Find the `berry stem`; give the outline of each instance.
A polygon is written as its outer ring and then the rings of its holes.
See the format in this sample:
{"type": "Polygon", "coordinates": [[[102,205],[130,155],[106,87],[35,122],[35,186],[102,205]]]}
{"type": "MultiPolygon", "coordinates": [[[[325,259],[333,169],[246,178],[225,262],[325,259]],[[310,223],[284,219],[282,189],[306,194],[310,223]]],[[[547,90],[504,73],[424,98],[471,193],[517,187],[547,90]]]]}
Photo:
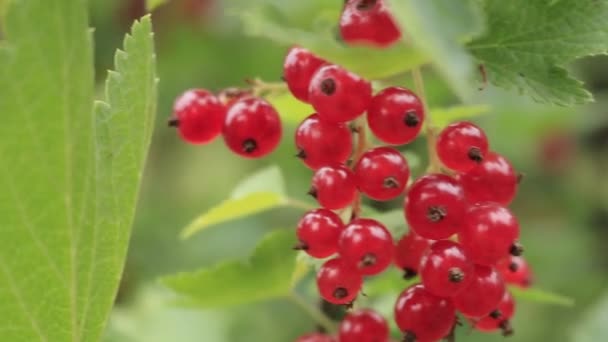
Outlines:
{"type": "MultiPolygon", "coordinates": [[[[365,151],[367,147],[368,141],[367,143],[366,124],[364,118],[360,118],[354,121],[355,131],[357,135],[357,143],[352,162],[351,167],[353,169],[365,151]]],[[[352,206],[352,218],[360,217],[361,211],[361,195],[359,191],[357,191],[355,199],[352,206]]]]}
{"type": "Polygon", "coordinates": [[[412,74],[415,90],[422,102],[426,115],[426,124],[427,146],[429,157],[429,161],[428,172],[431,173],[439,172],[441,169],[441,163],[438,157],[436,149],[436,131],[432,121],[432,117],[426,100],[424,82],[420,68],[418,66],[412,70],[412,74]]]}
{"type": "Polygon", "coordinates": [[[286,83],[282,82],[266,82],[258,78],[253,79],[246,79],[245,82],[251,86],[251,92],[253,96],[258,96],[263,97],[282,93],[288,90],[286,83]]]}
{"type": "Polygon", "coordinates": [[[318,324],[331,334],[336,334],[337,328],[334,322],[320,310],[314,306],[310,305],[307,301],[298,294],[292,290],[287,298],[296,305],[298,306],[314,319],[318,324]]]}

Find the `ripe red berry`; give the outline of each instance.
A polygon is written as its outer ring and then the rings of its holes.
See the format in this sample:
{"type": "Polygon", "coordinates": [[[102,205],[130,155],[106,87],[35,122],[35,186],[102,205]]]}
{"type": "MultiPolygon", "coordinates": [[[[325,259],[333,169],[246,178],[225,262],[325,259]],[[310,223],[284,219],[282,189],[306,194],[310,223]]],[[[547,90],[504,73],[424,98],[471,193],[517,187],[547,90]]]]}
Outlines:
{"type": "Polygon", "coordinates": [[[309,101],[318,113],[322,120],[330,122],[344,122],[352,120],[356,118],[364,112],[369,106],[372,96],[372,91],[371,84],[356,74],[352,73],[337,65],[326,65],[317,70],[310,83],[309,90],[309,101]]]}
{"type": "Polygon", "coordinates": [[[352,44],[361,43],[365,43],[383,47],[389,46],[397,41],[401,38],[401,33],[383,0],[348,0],[345,6],[340,19],[340,29],[341,35],[344,41],[352,44]]]}
{"type": "Polygon", "coordinates": [[[312,169],[317,169],[324,166],[343,163],[347,161],[352,151],[352,135],[349,127],[345,124],[328,123],[321,120],[317,114],[313,114],[305,119],[299,126],[296,131],[295,138],[295,143],[298,150],[297,156],[302,159],[305,164],[312,169]]]}
{"type": "Polygon", "coordinates": [[[317,274],[317,287],[322,298],[333,304],[350,304],[356,297],[361,288],[363,280],[361,275],[349,264],[342,261],[340,257],[329,260],[322,265],[317,274]]]}
{"type": "Polygon", "coordinates": [[[510,254],[519,236],[519,225],[517,220],[510,210],[495,203],[486,203],[470,207],[465,216],[464,223],[459,235],[459,241],[473,262],[477,264],[489,265],[493,265],[510,254]]]}
{"type": "Polygon", "coordinates": [[[182,139],[193,144],[203,144],[209,142],[219,135],[222,129],[222,124],[226,113],[226,109],[214,95],[207,91],[202,89],[192,89],[185,92],[175,100],[173,117],[169,121],[170,126],[177,127],[182,139]]]}
{"type": "Polygon", "coordinates": [[[483,161],[459,177],[464,190],[465,196],[470,203],[489,202],[495,202],[506,206],[514,199],[517,189],[518,177],[508,160],[499,154],[492,152],[488,152],[483,161]]]}
{"type": "Polygon", "coordinates": [[[338,338],[339,342],[384,342],[388,341],[389,335],[389,328],[387,322],[381,315],[374,311],[369,309],[364,309],[348,314],[340,324],[338,338]]]}
{"type": "Polygon", "coordinates": [[[405,335],[403,341],[412,342],[429,342],[438,341],[448,335],[456,319],[456,314],[454,306],[450,299],[438,297],[433,295],[425,289],[423,285],[415,285],[403,291],[397,300],[395,307],[395,319],[398,326],[405,335]]]}
{"type": "Polygon", "coordinates": [[[391,234],[380,222],[370,219],[359,218],[350,222],[340,236],[338,250],[339,254],[343,260],[355,266],[362,275],[374,275],[379,273],[386,269],[392,261],[393,255],[393,242],[391,234]]]}
{"type": "Polygon", "coordinates": [[[308,92],[310,82],[314,74],[322,65],[326,64],[326,61],[316,56],[308,50],[297,46],[291,48],[286,56],[283,66],[283,76],[291,93],[297,98],[304,102],[308,102],[308,92]]]}
{"type": "Polygon", "coordinates": [[[474,328],[480,331],[487,332],[493,332],[502,329],[503,335],[507,336],[513,333],[509,320],[513,317],[515,310],[515,301],[509,292],[506,290],[497,308],[488,315],[480,319],[473,322],[474,328]]]}
{"type": "Polygon", "coordinates": [[[407,194],[404,205],[405,215],[409,226],[419,235],[425,238],[438,240],[445,239],[458,232],[464,215],[466,206],[462,187],[455,179],[449,176],[441,174],[430,174],[420,178],[412,184],[407,194]]]}
{"type": "Polygon", "coordinates": [[[317,170],[312,179],[312,185],[309,194],[317,199],[320,205],[328,209],[334,210],[341,209],[351,204],[354,200],[357,192],[355,176],[353,172],[344,165],[335,165],[333,166],[326,166],[317,170]]]}
{"type": "Polygon", "coordinates": [[[474,275],[474,266],[471,262],[462,248],[458,243],[447,240],[435,242],[423,256],[420,265],[420,273],[422,282],[427,290],[436,296],[445,297],[453,297],[465,289],[473,279],[474,275]]]}
{"type": "Polygon", "coordinates": [[[407,89],[398,87],[389,87],[378,93],[373,99],[367,113],[367,119],[370,129],[378,138],[386,143],[399,145],[408,143],[414,140],[417,136],[422,128],[425,116],[424,108],[420,99],[411,91],[407,89]]]}
{"type": "Polygon", "coordinates": [[[223,127],[223,134],[226,145],[235,153],[244,157],[251,158],[258,158],[266,155],[270,153],[276,148],[280,141],[282,134],[281,122],[278,114],[274,108],[268,103],[262,99],[249,97],[239,100],[232,105],[228,111],[223,127]]]}
{"type": "Polygon", "coordinates": [[[476,318],[483,317],[489,314],[498,307],[498,305],[506,290],[504,282],[499,273],[493,268],[476,264],[473,279],[465,291],[460,292],[454,299],[454,303],[457,309],[464,315],[470,318],[476,318]]]}
{"type": "Polygon", "coordinates": [[[317,258],[325,258],[337,252],[338,246],[338,242],[340,235],[344,228],[344,224],[338,215],[331,211],[326,209],[316,209],[306,213],[300,220],[297,226],[296,233],[300,242],[295,248],[301,249],[311,256],[317,258]]]}
{"type": "Polygon", "coordinates": [[[308,334],[300,337],[294,342],[336,342],[336,340],[332,337],[331,336],[319,333],[311,333],[313,334],[308,334]]]}
{"type": "Polygon", "coordinates": [[[438,157],[445,166],[455,171],[464,172],[468,171],[478,164],[482,162],[488,151],[488,141],[486,136],[482,129],[469,122],[459,122],[451,124],[447,127],[439,134],[436,145],[438,157]]]}
{"type": "Polygon", "coordinates": [[[386,147],[378,147],[367,151],[361,157],[355,166],[354,170],[357,180],[357,184],[360,190],[372,199],[379,200],[390,200],[400,195],[404,190],[407,184],[410,174],[409,166],[406,160],[400,152],[392,148],[386,147]]]}
{"type": "Polygon", "coordinates": [[[421,258],[426,251],[435,240],[424,239],[411,230],[399,240],[395,248],[395,264],[404,271],[404,279],[410,279],[418,275],[421,258]]]}
{"type": "Polygon", "coordinates": [[[497,264],[497,268],[503,277],[507,284],[512,284],[518,286],[522,288],[526,288],[530,287],[533,281],[533,277],[532,272],[527,262],[523,257],[514,256],[510,256],[504,259],[503,259],[497,264]]]}

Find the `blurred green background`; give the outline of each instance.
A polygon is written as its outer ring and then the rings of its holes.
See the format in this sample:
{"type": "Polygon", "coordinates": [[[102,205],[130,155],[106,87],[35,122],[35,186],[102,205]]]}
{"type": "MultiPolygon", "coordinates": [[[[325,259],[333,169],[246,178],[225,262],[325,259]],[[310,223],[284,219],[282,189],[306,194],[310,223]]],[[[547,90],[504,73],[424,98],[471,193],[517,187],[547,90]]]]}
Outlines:
{"type": "MultiPolygon", "coordinates": [[[[220,310],[184,309],[172,304],[170,292],[158,285],[157,277],[183,270],[193,270],[222,260],[247,257],[262,236],[274,229],[292,228],[301,212],[291,209],[283,209],[218,226],[182,242],[177,235],[191,219],[225,198],[235,184],[253,171],[272,164],[278,164],[286,175],[289,193],[304,200],[311,173],[293,157],[292,126],[286,125],[282,145],[271,157],[254,161],[241,159],[229,152],[220,139],[210,145],[199,147],[184,144],[165,123],[170,114],[173,100],[180,92],[195,86],[213,90],[242,85],[245,78],[259,77],[268,81],[279,81],[286,47],[243,35],[238,19],[226,12],[221,0],[174,0],[154,12],[160,86],[160,100],[157,122],[123,281],[105,341],[211,341],[215,342],[292,341],[298,336],[315,328],[315,323],[302,309],[289,302],[280,300],[220,310]]],[[[493,149],[507,156],[526,178],[512,207],[521,220],[527,258],[534,270],[538,287],[572,297],[577,303],[571,308],[520,302],[514,324],[516,332],[511,341],[608,341],[589,334],[608,313],[597,308],[608,299],[608,181],[605,172],[608,168],[608,57],[595,57],[581,61],[572,67],[596,96],[596,103],[571,109],[536,105],[525,98],[490,87],[477,95],[472,103],[487,103],[493,107],[490,113],[477,121],[488,132],[493,149]]],[[[97,77],[101,81],[112,64],[112,56],[133,20],[145,12],[144,0],[91,0],[91,19],[95,32],[97,77]]],[[[425,68],[429,101],[434,106],[457,104],[455,97],[430,68],[425,68]]],[[[500,341],[502,337],[471,332],[462,327],[459,341],[500,341]]],[[[419,141],[405,148],[424,156],[424,141],[419,141]]],[[[297,1],[284,1],[285,10],[301,11],[297,1]]],[[[327,0],[333,7],[340,8],[341,0],[327,0]]],[[[390,297],[384,306],[390,310],[390,297]]],[[[408,85],[409,75],[401,79],[408,85]]],[[[423,168],[413,170],[419,174],[423,168]]]]}

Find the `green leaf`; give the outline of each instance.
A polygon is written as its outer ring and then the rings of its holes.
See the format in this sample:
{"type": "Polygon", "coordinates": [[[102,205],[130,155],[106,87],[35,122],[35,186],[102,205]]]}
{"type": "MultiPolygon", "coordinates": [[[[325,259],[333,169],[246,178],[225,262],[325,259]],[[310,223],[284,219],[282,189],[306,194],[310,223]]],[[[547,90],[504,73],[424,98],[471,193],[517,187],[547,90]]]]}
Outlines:
{"type": "Polygon", "coordinates": [[[578,342],[596,342],[605,340],[608,335],[608,325],[605,323],[608,322],[608,295],[604,295],[592,308],[585,313],[580,321],[575,327],[572,333],[572,337],[569,341],[578,342]]]}
{"type": "Polygon", "coordinates": [[[489,112],[491,108],[489,105],[463,105],[446,108],[436,108],[431,110],[431,114],[433,121],[433,125],[437,128],[442,128],[456,121],[474,118],[480,116],[489,112]]]}
{"type": "Polygon", "coordinates": [[[465,98],[469,97],[473,88],[469,83],[475,69],[474,60],[467,50],[462,46],[462,42],[469,39],[483,31],[483,18],[472,0],[445,0],[419,1],[389,0],[393,15],[406,34],[403,39],[409,44],[409,36],[416,47],[430,57],[432,61],[456,93],[465,98]]]}
{"type": "Polygon", "coordinates": [[[287,92],[273,96],[267,98],[280,115],[283,122],[295,126],[299,125],[306,117],[316,112],[312,106],[300,101],[289,93],[287,92]]]}
{"type": "Polygon", "coordinates": [[[568,297],[553,293],[544,291],[536,288],[530,288],[524,289],[514,286],[510,286],[509,289],[515,298],[519,300],[539,303],[570,307],[574,306],[574,300],[568,297]]]}
{"type": "Polygon", "coordinates": [[[168,0],[146,0],[146,8],[148,12],[152,12],[153,11],[158,7],[168,2],[168,0]]]}
{"type": "Polygon", "coordinates": [[[185,228],[183,230],[181,234],[181,238],[188,238],[196,233],[206,229],[214,225],[244,217],[289,204],[289,200],[286,194],[284,180],[279,168],[275,166],[272,166],[261,170],[253,174],[239,183],[232,192],[230,198],[213,207],[198,217],[185,228]]]}
{"type": "Polygon", "coordinates": [[[293,230],[279,230],[270,234],[259,243],[248,262],[236,261],[225,262],[213,267],[193,272],[182,273],[162,278],[162,283],[184,297],[186,303],[205,308],[215,308],[238,305],[285,296],[290,293],[296,265],[296,257],[291,248],[296,241],[293,230]]]}
{"type": "Polygon", "coordinates": [[[87,21],[86,1],[31,1],[12,1],[5,19],[6,39],[0,53],[0,111],[7,114],[0,129],[0,183],[4,190],[0,195],[0,316],[11,318],[0,320],[2,341],[94,341],[99,339],[113,304],[125,259],[138,189],[151,132],[156,100],[153,45],[149,17],[134,26],[132,36],[125,39],[125,51],[116,54],[116,71],[110,74],[107,86],[107,104],[100,104],[93,110],[94,75],[91,36],[87,21]]]}
{"type": "Polygon", "coordinates": [[[388,49],[379,49],[363,47],[350,47],[336,41],[335,21],[339,13],[324,16],[322,12],[314,23],[315,31],[310,31],[300,27],[292,26],[288,20],[279,20],[286,16],[275,5],[262,2],[253,3],[232,11],[242,19],[244,33],[252,36],[266,38],[287,47],[297,45],[307,48],[319,56],[333,63],[339,64],[364,77],[371,79],[381,79],[401,73],[423,64],[428,61],[427,57],[418,50],[402,44],[398,44],[388,49]],[[327,17],[332,20],[323,20],[327,17]]]}
{"type": "Polygon", "coordinates": [[[468,45],[469,49],[481,63],[485,64],[489,80],[496,85],[509,89],[515,88],[521,93],[529,95],[538,102],[549,103],[566,106],[590,101],[593,96],[582,87],[581,82],[571,77],[564,67],[573,60],[587,55],[606,54],[608,46],[608,2],[604,0],[563,0],[558,2],[519,0],[508,1],[496,0],[485,0],[483,6],[488,22],[488,32],[468,45]]]}

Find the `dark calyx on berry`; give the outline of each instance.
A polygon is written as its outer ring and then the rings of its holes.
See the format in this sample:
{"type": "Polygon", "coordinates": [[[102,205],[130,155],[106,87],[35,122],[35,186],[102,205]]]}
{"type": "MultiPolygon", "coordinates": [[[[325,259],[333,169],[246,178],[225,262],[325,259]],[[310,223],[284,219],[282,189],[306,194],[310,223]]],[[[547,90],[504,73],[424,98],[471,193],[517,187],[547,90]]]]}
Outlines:
{"type": "Polygon", "coordinates": [[[296,155],[296,157],[300,158],[301,159],[306,159],[307,156],[305,151],[302,149],[298,149],[298,151],[296,155]]]}
{"type": "Polygon", "coordinates": [[[517,272],[519,268],[519,265],[515,262],[511,262],[509,266],[509,270],[512,272],[517,272]]]}
{"type": "Polygon", "coordinates": [[[305,251],[309,249],[309,247],[307,243],[299,241],[296,245],[293,246],[294,251],[295,250],[301,250],[305,251]]]}
{"type": "Polygon", "coordinates": [[[171,127],[178,127],[179,125],[179,120],[176,118],[172,118],[168,120],[168,126],[171,127]]]}
{"type": "Polygon", "coordinates": [[[524,251],[524,247],[518,242],[514,242],[509,251],[511,255],[516,256],[520,256],[522,255],[524,251]]]}
{"type": "Polygon", "coordinates": [[[377,1],[378,0],[362,0],[357,4],[356,8],[363,11],[372,9],[375,5],[377,1]]]}
{"type": "Polygon", "coordinates": [[[408,280],[412,279],[418,275],[418,273],[414,270],[410,268],[405,268],[404,270],[403,277],[406,280],[408,280]]]}
{"type": "Polygon", "coordinates": [[[333,297],[337,299],[342,299],[347,297],[348,295],[348,291],[347,289],[342,287],[339,287],[335,289],[333,293],[333,297]]]}
{"type": "Polygon", "coordinates": [[[502,316],[502,314],[500,310],[496,310],[492,312],[491,312],[489,316],[494,319],[500,319],[502,316]]]}
{"type": "Polygon", "coordinates": [[[415,342],[417,341],[417,337],[416,336],[413,332],[407,331],[404,336],[402,340],[402,342],[415,342]]]}
{"type": "Polygon", "coordinates": [[[316,199],[318,196],[317,189],[315,187],[311,187],[307,193],[309,195],[316,199]]]}
{"type": "Polygon", "coordinates": [[[395,177],[388,177],[384,179],[383,183],[383,187],[387,189],[392,189],[399,188],[400,184],[395,177]]]}
{"type": "Polygon", "coordinates": [[[252,153],[259,147],[254,139],[247,139],[243,141],[242,146],[244,152],[247,153],[252,153]]]}
{"type": "Polygon", "coordinates": [[[323,93],[324,94],[329,96],[335,93],[336,89],[336,84],[333,78],[327,78],[322,81],[320,86],[323,93]]]}
{"type": "Polygon", "coordinates": [[[449,269],[448,275],[450,282],[457,283],[459,283],[463,281],[464,279],[464,275],[463,271],[459,268],[458,267],[454,267],[449,269]]]}
{"type": "Polygon", "coordinates": [[[369,267],[375,265],[377,260],[375,255],[370,253],[368,253],[361,259],[359,267],[369,267]]]}
{"type": "Polygon", "coordinates": [[[512,336],[514,333],[514,331],[511,325],[509,320],[505,320],[501,322],[499,326],[502,331],[502,335],[505,337],[512,336]]]}
{"type": "Polygon", "coordinates": [[[432,222],[438,222],[442,220],[442,219],[446,217],[447,213],[445,208],[440,206],[433,206],[429,208],[428,209],[427,214],[427,218],[432,222]]]}
{"type": "Polygon", "coordinates": [[[420,122],[421,121],[419,117],[416,112],[416,111],[411,110],[413,111],[409,111],[405,114],[404,121],[405,125],[409,127],[416,127],[420,122]]]}
{"type": "Polygon", "coordinates": [[[477,163],[481,163],[483,160],[483,156],[481,150],[477,147],[471,147],[468,152],[468,158],[477,163]]]}

